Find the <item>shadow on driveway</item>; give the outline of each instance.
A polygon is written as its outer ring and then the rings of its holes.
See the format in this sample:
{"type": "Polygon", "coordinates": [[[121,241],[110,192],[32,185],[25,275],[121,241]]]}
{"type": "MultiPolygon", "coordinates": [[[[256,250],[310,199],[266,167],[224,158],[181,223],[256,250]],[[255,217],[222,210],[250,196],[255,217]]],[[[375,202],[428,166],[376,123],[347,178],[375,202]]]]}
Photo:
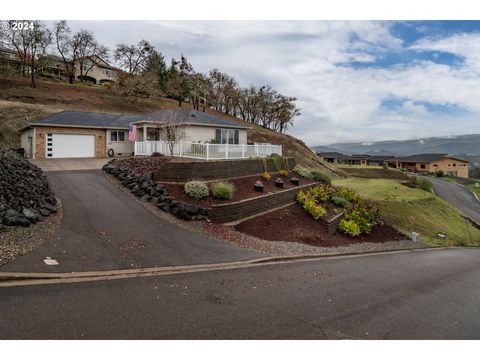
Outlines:
{"type": "Polygon", "coordinates": [[[227,244],[183,229],[156,216],[135,201],[109,181],[101,170],[90,170],[86,171],[58,171],[46,173],[55,193],[62,200],[64,211],[63,223],[58,231],[53,237],[34,251],[0,267],[0,271],[39,272],[64,272],[121,269],[160,266],[202,264],[243,260],[261,257],[261,253],[227,244]],[[42,260],[47,256],[57,259],[60,264],[56,266],[46,266],[42,260]]]}

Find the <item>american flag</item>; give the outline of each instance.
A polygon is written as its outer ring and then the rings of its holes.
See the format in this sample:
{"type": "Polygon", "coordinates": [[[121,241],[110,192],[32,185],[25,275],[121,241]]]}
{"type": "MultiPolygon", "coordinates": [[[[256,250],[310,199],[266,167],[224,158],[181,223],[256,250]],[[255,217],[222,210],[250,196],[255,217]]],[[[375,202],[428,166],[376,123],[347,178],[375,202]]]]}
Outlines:
{"type": "Polygon", "coordinates": [[[137,127],[134,125],[129,124],[129,130],[128,139],[131,141],[136,141],[137,127]]]}

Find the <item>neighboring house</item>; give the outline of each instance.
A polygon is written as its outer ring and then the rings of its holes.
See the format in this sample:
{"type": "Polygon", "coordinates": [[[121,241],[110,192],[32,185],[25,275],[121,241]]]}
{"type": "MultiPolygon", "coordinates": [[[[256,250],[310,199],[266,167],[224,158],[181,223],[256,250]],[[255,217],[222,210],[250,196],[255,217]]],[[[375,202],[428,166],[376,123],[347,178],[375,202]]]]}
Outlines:
{"type": "Polygon", "coordinates": [[[317,155],[321,157],[322,159],[328,163],[344,163],[347,157],[348,156],[338,152],[317,152],[317,155]]]}
{"type": "MultiPolygon", "coordinates": [[[[25,149],[26,156],[39,159],[48,158],[66,158],[103,157],[117,155],[132,155],[134,148],[134,142],[128,140],[129,125],[137,125],[137,141],[147,140],[151,141],[160,140],[163,129],[162,119],[171,112],[160,111],[146,115],[123,115],[87,112],[63,111],[33,123],[21,130],[21,147],[25,149]]],[[[192,109],[178,109],[176,118],[181,126],[178,130],[182,141],[201,143],[213,142],[227,144],[247,144],[247,127],[239,125],[234,122],[192,109]]]]}
{"type": "Polygon", "coordinates": [[[405,157],[392,158],[388,160],[389,164],[397,168],[404,169],[408,171],[415,172],[435,173],[442,170],[446,175],[468,178],[468,161],[444,154],[418,154],[405,157]]]}
{"type": "Polygon", "coordinates": [[[368,158],[368,165],[373,166],[382,166],[386,163],[391,159],[393,158],[393,156],[387,155],[370,155],[368,158]]]}
{"type": "Polygon", "coordinates": [[[17,52],[16,50],[12,50],[5,47],[0,47],[0,63],[3,68],[8,70],[21,72],[22,67],[22,63],[20,57],[17,52]]]}
{"type": "Polygon", "coordinates": [[[96,84],[114,83],[118,83],[119,76],[122,71],[119,69],[111,65],[104,60],[97,56],[93,56],[85,58],[79,60],[75,67],[75,78],[80,79],[83,77],[84,80],[92,82],[96,84]]]}

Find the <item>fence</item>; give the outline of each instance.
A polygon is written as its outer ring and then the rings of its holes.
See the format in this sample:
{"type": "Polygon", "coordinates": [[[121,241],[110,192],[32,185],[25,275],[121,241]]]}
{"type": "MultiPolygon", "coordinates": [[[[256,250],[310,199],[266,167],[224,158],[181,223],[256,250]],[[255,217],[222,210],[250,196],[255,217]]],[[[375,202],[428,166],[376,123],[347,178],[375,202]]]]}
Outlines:
{"type": "MultiPolygon", "coordinates": [[[[216,144],[188,142],[178,142],[173,145],[173,156],[210,160],[237,159],[242,159],[254,157],[266,157],[274,153],[282,155],[282,145],[262,144],[249,145],[243,144],[216,144]]],[[[135,144],[135,155],[150,155],[155,152],[170,155],[171,153],[170,144],[164,141],[137,141],[135,144]]]]}

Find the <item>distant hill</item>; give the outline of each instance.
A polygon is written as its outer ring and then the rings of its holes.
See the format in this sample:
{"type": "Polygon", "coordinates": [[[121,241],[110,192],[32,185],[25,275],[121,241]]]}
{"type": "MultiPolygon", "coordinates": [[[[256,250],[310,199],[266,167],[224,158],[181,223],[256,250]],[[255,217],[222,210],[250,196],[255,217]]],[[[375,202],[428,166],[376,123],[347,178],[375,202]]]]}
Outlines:
{"type": "Polygon", "coordinates": [[[336,151],[349,154],[354,153],[379,154],[386,155],[409,155],[421,153],[447,153],[453,155],[461,155],[480,156],[480,134],[465,135],[442,137],[435,137],[398,141],[384,141],[364,143],[336,143],[325,146],[311,147],[316,151],[326,151],[325,148],[331,149],[327,151],[336,151]]]}

